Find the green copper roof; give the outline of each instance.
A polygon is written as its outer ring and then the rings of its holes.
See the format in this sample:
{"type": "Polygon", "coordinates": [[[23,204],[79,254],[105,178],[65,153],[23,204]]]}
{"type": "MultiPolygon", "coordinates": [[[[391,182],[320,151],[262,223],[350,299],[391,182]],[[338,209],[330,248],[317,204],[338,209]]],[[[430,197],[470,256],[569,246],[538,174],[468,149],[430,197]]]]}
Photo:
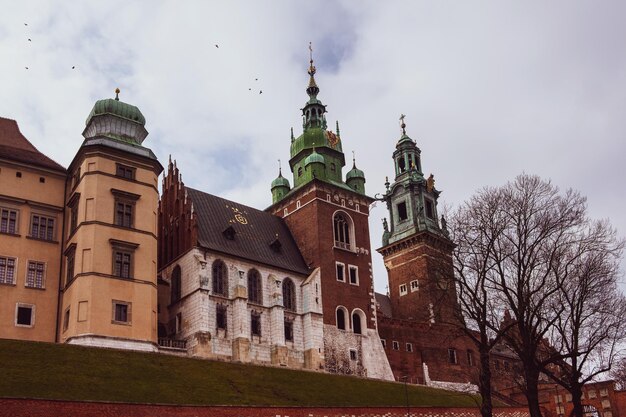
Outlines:
{"type": "Polygon", "coordinates": [[[321,154],[317,153],[315,149],[313,149],[313,151],[305,160],[305,166],[306,166],[313,163],[318,163],[325,164],[325,159],[321,154]]]}
{"type": "Polygon", "coordinates": [[[281,172],[279,172],[279,176],[275,179],[273,180],[271,184],[271,188],[273,189],[277,187],[285,187],[290,188],[290,184],[288,180],[284,177],[283,177],[281,172]]]}
{"type": "Polygon", "coordinates": [[[105,114],[110,114],[144,125],[145,125],[146,121],[143,115],[137,107],[123,102],[116,99],[104,99],[96,102],[86,121],[87,126],[92,117],[105,114]]]}
{"type": "Polygon", "coordinates": [[[354,164],[353,167],[346,175],[346,180],[348,180],[354,178],[365,178],[364,172],[356,167],[354,164]]]}

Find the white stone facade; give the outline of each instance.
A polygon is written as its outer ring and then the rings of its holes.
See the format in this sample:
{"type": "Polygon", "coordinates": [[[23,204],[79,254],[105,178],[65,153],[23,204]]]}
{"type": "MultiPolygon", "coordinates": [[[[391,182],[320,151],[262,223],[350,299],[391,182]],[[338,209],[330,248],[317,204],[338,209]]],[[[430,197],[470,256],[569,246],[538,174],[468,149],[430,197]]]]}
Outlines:
{"type": "Polygon", "coordinates": [[[156,345],[152,343],[129,339],[111,337],[89,334],[91,335],[81,335],[68,339],[65,343],[76,345],[94,347],[109,348],[136,351],[151,352],[158,352],[158,349],[156,345]]]}
{"type": "Polygon", "coordinates": [[[168,309],[169,321],[167,325],[172,338],[186,341],[187,353],[192,356],[299,368],[320,369],[323,363],[323,326],[320,275],[318,269],[308,276],[197,248],[193,248],[161,270],[162,279],[171,283],[172,273],[178,265],[181,270],[180,300],[167,306],[160,306],[168,309]],[[214,294],[212,290],[212,264],[219,259],[225,263],[227,272],[226,295],[214,294]],[[255,268],[261,275],[261,304],[248,301],[248,272],[255,268]],[[295,311],[288,311],[283,307],[282,292],[282,281],[287,278],[293,280],[295,291],[295,311]],[[218,328],[217,319],[218,304],[226,308],[226,329],[218,328]],[[251,318],[253,313],[260,317],[260,335],[252,335],[251,318]],[[293,340],[285,340],[285,319],[292,323],[293,340]]]}

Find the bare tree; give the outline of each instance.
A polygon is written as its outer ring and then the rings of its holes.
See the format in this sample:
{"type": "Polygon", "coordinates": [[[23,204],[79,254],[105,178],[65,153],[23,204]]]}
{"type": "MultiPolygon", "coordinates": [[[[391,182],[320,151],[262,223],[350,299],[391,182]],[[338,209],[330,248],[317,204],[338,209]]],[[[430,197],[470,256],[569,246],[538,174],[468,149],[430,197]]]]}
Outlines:
{"type": "Polygon", "coordinates": [[[626,316],[626,300],[618,288],[619,263],[625,242],[618,239],[616,234],[607,221],[590,223],[587,230],[572,236],[567,245],[563,246],[558,258],[553,264],[553,272],[561,286],[555,297],[551,308],[558,313],[554,324],[548,333],[550,346],[542,351],[537,358],[539,367],[556,382],[572,394],[573,414],[578,417],[583,417],[582,396],[582,386],[601,374],[610,370],[618,357],[620,344],[626,339],[626,329],[622,319],[626,316]]]}
{"type": "Polygon", "coordinates": [[[615,367],[611,370],[610,375],[613,380],[615,380],[616,388],[620,390],[626,390],[626,357],[622,357],[621,360],[617,361],[615,367]]]}
{"type": "Polygon", "coordinates": [[[502,194],[496,189],[485,188],[454,212],[450,219],[451,239],[456,245],[453,254],[456,287],[458,295],[460,319],[455,321],[470,340],[474,343],[479,354],[480,369],[479,374],[479,388],[481,396],[481,416],[491,417],[493,408],[492,399],[492,375],[490,359],[490,351],[500,340],[501,333],[498,326],[501,310],[497,303],[493,288],[489,286],[489,275],[494,273],[495,245],[507,225],[500,211],[502,194]]]}

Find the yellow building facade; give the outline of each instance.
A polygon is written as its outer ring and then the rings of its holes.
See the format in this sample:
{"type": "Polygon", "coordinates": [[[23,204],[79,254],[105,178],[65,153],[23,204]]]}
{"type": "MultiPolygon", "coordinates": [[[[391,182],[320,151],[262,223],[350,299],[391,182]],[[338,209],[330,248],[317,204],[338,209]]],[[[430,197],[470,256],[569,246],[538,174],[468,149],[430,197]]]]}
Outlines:
{"type": "Polygon", "coordinates": [[[38,152],[20,133],[15,121],[0,118],[0,207],[3,215],[0,236],[0,297],[8,302],[0,303],[0,337],[154,351],[157,347],[157,238],[158,178],[162,168],[152,151],[141,144],[147,135],[144,117],[136,107],[122,102],[117,98],[98,101],[89,115],[83,135],[85,139],[67,170],[38,152]]]}

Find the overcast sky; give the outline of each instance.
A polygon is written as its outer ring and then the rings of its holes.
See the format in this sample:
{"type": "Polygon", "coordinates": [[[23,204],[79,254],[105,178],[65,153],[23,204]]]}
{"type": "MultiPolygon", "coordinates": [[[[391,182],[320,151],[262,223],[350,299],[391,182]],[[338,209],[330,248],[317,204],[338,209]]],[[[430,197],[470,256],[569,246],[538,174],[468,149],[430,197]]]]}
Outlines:
{"type": "MultiPolygon", "coordinates": [[[[563,189],[571,187],[587,196],[590,216],[609,219],[623,237],[626,233],[626,52],[626,3],[617,1],[405,1],[332,1],[316,2],[276,1],[99,1],[59,2],[2,0],[0,18],[0,116],[17,120],[24,135],[43,152],[67,167],[81,143],[85,120],[96,100],[113,96],[119,86],[121,100],[138,106],[146,118],[149,135],[145,142],[166,166],[168,155],[177,160],[186,185],[261,209],[271,205],[270,182],[277,176],[278,158],[288,167],[291,126],[297,136],[302,130],[300,109],[306,102],[308,43],[312,41],[321,100],[327,105],[329,127],[338,120],[347,161],[355,150],[357,166],[366,173],[368,195],[383,192],[385,176],[394,176],[391,155],[400,134],[398,115],[406,114],[407,132],[421,147],[423,172],[435,175],[437,189],[443,190],[439,206],[456,207],[484,185],[501,185],[524,171],[550,180],[563,189]]],[[[380,202],[370,216],[372,248],[380,248],[381,220],[387,212],[380,202]]],[[[376,290],[384,293],[387,279],[381,258],[376,253],[373,260],[376,290]]]]}

